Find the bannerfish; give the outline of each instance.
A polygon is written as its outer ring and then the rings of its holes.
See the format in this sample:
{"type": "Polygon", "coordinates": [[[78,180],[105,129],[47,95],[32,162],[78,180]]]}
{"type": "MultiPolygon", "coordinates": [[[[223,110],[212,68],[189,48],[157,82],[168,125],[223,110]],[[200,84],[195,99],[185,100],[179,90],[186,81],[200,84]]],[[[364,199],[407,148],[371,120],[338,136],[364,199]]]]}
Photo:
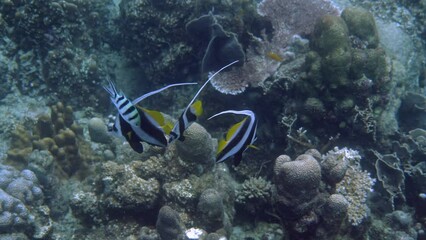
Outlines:
{"type": "Polygon", "coordinates": [[[255,114],[250,110],[243,110],[239,111],[233,110],[228,110],[215,114],[207,120],[209,120],[220,115],[229,113],[233,114],[246,115],[246,117],[241,121],[235,124],[229,129],[224,138],[219,141],[218,146],[216,158],[216,162],[219,163],[225,161],[228,157],[234,156],[234,166],[238,166],[242,159],[242,155],[245,150],[249,147],[257,148],[252,144],[256,141],[257,121],[255,114]]]}
{"type": "Polygon", "coordinates": [[[207,84],[212,79],[219,73],[223,70],[234,64],[238,62],[238,60],[236,60],[223,67],[216,72],[209,76],[205,83],[203,84],[187,106],[176,122],[169,136],[169,143],[170,143],[177,139],[181,141],[185,139],[183,135],[184,131],[194,122],[195,122],[202,113],[203,112],[202,103],[200,100],[194,101],[198,96],[202,90],[207,84]]]}
{"type": "Polygon", "coordinates": [[[118,113],[114,123],[110,128],[110,131],[125,138],[134,151],[141,153],[143,152],[143,147],[142,142],[145,142],[149,144],[162,147],[166,147],[168,144],[165,134],[169,134],[171,130],[171,125],[166,122],[163,115],[160,112],[138,107],[136,104],[146,98],[162,91],[168,88],[176,86],[191,85],[197,83],[181,83],[169,85],[162,88],[143,95],[132,101],[129,100],[123,93],[119,93],[112,81],[108,81],[109,85],[103,87],[110,95],[110,99],[117,109],[118,113]]]}

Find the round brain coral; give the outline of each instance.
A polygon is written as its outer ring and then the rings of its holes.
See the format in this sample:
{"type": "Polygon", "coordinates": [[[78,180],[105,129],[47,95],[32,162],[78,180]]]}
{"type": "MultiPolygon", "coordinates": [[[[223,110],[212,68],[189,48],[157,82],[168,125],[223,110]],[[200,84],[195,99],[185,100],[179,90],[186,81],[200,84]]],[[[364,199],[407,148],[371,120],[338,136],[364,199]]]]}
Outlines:
{"type": "Polygon", "coordinates": [[[317,195],[318,189],[321,179],[321,169],[319,164],[315,158],[310,155],[306,154],[302,154],[293,161],[287,162],[280,161],[276,161],[275,166],[275,183],[277,187],[278,194],[286,197],[292,199],[299,201],[308,201],[317,195]]]}
{"type": "Polygon", "coordinates": [[[349,203],[343,195],[339,194],[332,194],[327,200],[323,207],[322,216],[325,222],[330,225],[336,225],[340,224],[342,220],[346,217],[349,204],[349,203]]]}
{"type": "Polygon", "coordinates": [[[213,165],[214,148],[212,139],[210,135],[204,127],[197,123],[193,123],[184,133],[185,141],[177,141],[177,147],[178,155],[186,162],[195,162],[200,164],[213,165]]]}

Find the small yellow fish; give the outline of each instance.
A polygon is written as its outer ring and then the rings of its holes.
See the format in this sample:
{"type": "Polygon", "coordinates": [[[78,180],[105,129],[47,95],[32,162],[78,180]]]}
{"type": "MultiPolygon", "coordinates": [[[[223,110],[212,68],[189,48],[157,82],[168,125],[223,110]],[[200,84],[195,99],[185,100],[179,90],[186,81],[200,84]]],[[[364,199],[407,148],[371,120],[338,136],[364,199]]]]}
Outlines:
{"type": "Polygon", "coordinates": [[[283,57],[282,57],[278,54],[274,52],[271,51],[266,54],[269,58],[270,58],[276,61],[280,62],[284,61],[283,57]]]}

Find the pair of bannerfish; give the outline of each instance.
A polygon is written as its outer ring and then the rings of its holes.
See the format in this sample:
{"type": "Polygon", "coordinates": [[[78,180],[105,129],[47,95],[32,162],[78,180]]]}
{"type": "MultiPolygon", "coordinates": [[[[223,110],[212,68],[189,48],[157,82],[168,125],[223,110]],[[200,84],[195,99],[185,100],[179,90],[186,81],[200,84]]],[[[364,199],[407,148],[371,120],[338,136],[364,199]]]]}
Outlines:
{"type": "MultiPolygon", "coordinates": [[[[160,112],[146,109],[136,105],[146,98],[171,87],[195,84],[197,83],[180,83],[169,85],[157,90],[143,95],[132,101],[130,101],[123,93],[118,92],[114,84],[110,80],[108,86],[103,87],[110,95],[110,99],[117,109],[118,113],[113,124],[108,127],[109,131],[125,138],[134,151],[142,154],[143,151],[142,141],[155,146],[165,147],[176,139],[184,142],[184,131],[201,115],[203,110],[201,101],[196,99],[202,90],[213,77],[238,61],[234,61],[211,75],[208,79],[201,87],[187,106],[174,125],[168,124],[164,117],[160,112]]],[[[245,118],[231,127],[226,134],[224,138],[219,141],[216,158],[216,162],[222,162],[230,157],[234,156],[234,165],[237,166],[241,161],[243,152],[250,147],[254,147],[253,144],[256,139],[257,121],[255,114],[250,110],[226,110],[210,117],[209,120],[220,115],[229,113],[232,114],[245,115],[245,118]]]]}

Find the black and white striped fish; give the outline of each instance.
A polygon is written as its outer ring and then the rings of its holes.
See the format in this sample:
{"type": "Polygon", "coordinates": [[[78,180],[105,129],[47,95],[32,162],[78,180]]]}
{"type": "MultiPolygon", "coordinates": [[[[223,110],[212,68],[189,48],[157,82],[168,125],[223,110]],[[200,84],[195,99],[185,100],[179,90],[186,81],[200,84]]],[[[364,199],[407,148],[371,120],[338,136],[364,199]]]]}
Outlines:
{"type": "Polygon", "coordinates": [[[157,146],[166,147],[168,144],[165,134],[169,134],[171,129],[171,125],[168,126],[163,116],[160,112],[137,107],[136,104],[146,98],[162,91],[170,87],[195,84],[197,83],[183,83],[173,84],[143,95],[135,100],[131,101],[122,93],[118,93],[117,89],[113,83],[109,80],[109,85],[103,87],[110,95],[110,99],[117,109],[118,113],[115,122],[111,128],[111,131],[125,138],[132,148],[134,150],[139,153],[143,153],[143,146],[141,142],[146,142],[149,144],[157,146]]]}
{"type": "Polygon", "coordinates": [[[242,154],[248,147],[252,147],[257,148],[252,144],[256,141],[257,121],[255,114],[250,110],[243,110],[239,111],[233,110],[228,110],[216,114],[209,118],[209,120],[220,115],[229,113],[233,114],[246,115],[246,117],[241,121],[235,124],[230,128],[226,134],[225,138],[220,140],[218,144],[216,159],[217,163],[225,161],[228,157],[234,156],[234,160],[233,165],[238,166],[242,159],[242,154]]]}
{"type": "Polygon", "coordinates": [[[173,128],[169,136],[169,144],[178,138],[181,142],[185,139],[183,135],[184,131],[194,122],[195,122],[202,113],[203,112],[202,103],[200,100],[196,101],[195,100],[201,92],[202,90],[208,83],[212,79],[219,73],[223,70],[234,64],[238,62],[238,60],[236,60],[218,70],[218,71],[209,76],[209,77],[206,81],[200,88],[178,119],[173,128]]]}

